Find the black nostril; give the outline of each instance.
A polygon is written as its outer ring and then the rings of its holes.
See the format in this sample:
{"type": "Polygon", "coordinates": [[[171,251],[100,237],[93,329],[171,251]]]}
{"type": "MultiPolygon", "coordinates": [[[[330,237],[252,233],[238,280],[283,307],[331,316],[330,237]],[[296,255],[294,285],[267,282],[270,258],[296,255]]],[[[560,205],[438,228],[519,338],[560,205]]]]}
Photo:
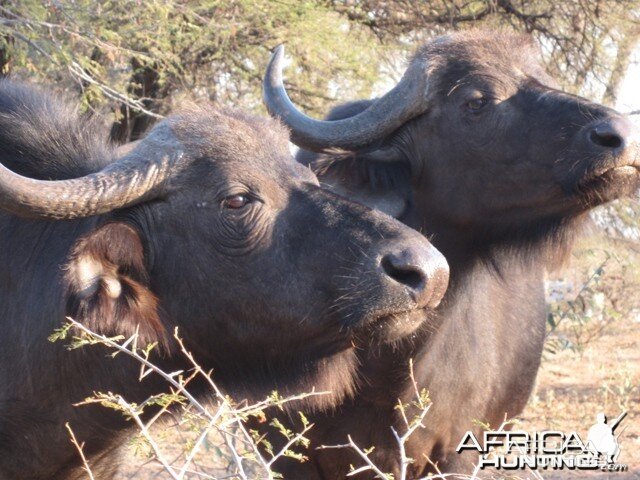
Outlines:
{"type": "Polygon", "coordinates": [[[402,284],[407,286],[413,290],[418,290],[424,287],[426,278],[426,274],[420,267],[404,261],[393,255],[387,255],[381,260],[381,265],[385,273],[394,280],[402,284]]]}
{"type": "Polygon", "coordinates": [[[436,308],[444,296],[447,287],[449,276],[449,268],[445,258],[442,254],[420,237],[419,241],[414,240],[410,246],[385,252],[379,259],[378,270],[388,281],[384,283],[388,288],[387,293],[405,302],[407,293],[413,302],[409,304],[411,308],[436,308]]]}
{"type": "Polygon", "coordinates": [[[604,123],[597,126],[590,131],[590,138],[591,142],[601,147],[615,149],[620,148],[623,144],[623,139],[619,133],[608,123],[604,123]]]}

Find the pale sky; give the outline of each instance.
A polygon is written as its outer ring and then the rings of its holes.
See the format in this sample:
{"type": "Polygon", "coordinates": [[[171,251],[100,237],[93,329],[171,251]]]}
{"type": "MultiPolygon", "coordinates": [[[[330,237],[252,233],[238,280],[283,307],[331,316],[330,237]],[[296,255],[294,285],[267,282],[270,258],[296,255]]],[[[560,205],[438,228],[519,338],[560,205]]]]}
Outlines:
{"type": "Polygon", "coordinates": [[[635,49],[630,66],[621,85],[616,105],[616,109],[624,113],[636,110],[640,110],[640,45],[635,49]]]}

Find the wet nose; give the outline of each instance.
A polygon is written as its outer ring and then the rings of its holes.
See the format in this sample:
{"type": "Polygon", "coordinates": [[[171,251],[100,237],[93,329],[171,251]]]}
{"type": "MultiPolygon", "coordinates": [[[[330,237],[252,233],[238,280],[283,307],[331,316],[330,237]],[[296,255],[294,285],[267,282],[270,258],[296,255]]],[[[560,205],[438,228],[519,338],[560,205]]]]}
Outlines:
{"type": "Polygon", "coordinates": [[[591,126],[589,133],[589,139],[591,143],[601,148],[617,150],[625,148],[636,136],[636,128],[631,121],[623,117],[614,117],[599,121],[591,126]]]}
{"type": "Polygon", "coordinates": [[[436,308],[441,301],[447,288],[449,277],[449,267],[443,255],[433,246],[417,246],[407,247],[394,251],[390,251],[383,255],[380,261],[380,265],[384,273],[390,280],[406,289],[418,307],[436,308]]]}

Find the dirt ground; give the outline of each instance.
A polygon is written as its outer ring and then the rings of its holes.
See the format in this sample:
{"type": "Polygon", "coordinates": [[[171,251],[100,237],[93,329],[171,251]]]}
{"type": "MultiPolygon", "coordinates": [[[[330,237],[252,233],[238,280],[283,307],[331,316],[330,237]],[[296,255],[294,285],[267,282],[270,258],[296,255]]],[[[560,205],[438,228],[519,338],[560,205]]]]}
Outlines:
{"type": "MultiPolygon", "coordinates": [[[[640,479],[640,250],[635,246],[612,244],[598,237],[582,242],[576,249],[571,262],[565,269],[550,275],[550,280],[570,285],[573,290],[565,295],[570,299],[587,283],[598,266],[603,265],[601,280],[596,282],[591,296],[603,308],[599,316],[587,309],[596,319],[589,324],[579,326],[578,331],[571,323],[560,328],[557,337],[571,339],[575,344],[579,333],[578,348],[565,348],[553,353],[546,352],[540,371],[536,388],[527,408],[515,428],[530,432],[553,429],[565,432],[576,431],[584,440],[590,426],[594,424],[598,413],[603,412],[610,418],[616,418],[624,409],[629,413],[615,432],[621,434],[619,440],[622,449],[618,462],[629,466],[627,472],[606,473],[565,470],[535,473],[520,473],[503,479],[590,480],[621,480],[640,479]],[[613,251],[613,260],[607,260],[613,251]]],[[[130,455],[127,467],[119,478],[144,480],[167,478],[153,461],[148,462],[130,455]]]]}
{"type": "Polygon", "coordinates": [[[543,474],[544,478],[550,480],[581,479],[640,479],[640,320],[632,318],[617,321],[611,330],[604,334],[585,349],[582,355],[567,351],[558,354],[544,362],[539,374],[537,389],[531,399],[518,428],[528,431],[552,429],[568,432],[575,430],[584,440],[589,427],[594,424],[598,413],[603,412],[610,418],[615,418],[625,409],[629,413],[615,432],[618,433],[624,429],[619,439],[621,447],[619,462],[629,466],[628,473],[600,473],[568,472],[543,474]]]}

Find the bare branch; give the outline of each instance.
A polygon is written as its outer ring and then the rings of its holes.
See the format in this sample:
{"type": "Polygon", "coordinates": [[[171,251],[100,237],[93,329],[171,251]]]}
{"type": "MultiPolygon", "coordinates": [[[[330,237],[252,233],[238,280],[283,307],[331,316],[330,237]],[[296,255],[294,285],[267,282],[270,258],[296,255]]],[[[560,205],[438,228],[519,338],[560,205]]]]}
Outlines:
{"type": "Polygon", "coordinates": [[[81,444],[79,444],[72,429],[71,428],[68,422],[64,424],[66,428],[69,433],[72,444],[75,446],[81,458],[83,464],[83,468],[87,473],[90,479],[91,480],[95,480],[95,479],[83,451],[84,446],[84,442],[81,444]]]}

